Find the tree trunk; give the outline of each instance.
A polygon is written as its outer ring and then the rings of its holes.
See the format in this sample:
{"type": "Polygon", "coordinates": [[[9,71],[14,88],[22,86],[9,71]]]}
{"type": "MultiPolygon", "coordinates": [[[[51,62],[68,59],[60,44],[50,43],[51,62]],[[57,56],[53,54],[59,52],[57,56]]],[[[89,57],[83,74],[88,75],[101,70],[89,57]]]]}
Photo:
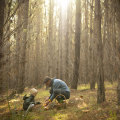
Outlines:
{"type": "Polygon", "coordinates": [[[23,25],[22,28],[22,37],[20,42],[21,44],[20,54],[19,59],[20,64],[19,65],[19,72],[18,87],[18,93],[22,93],[24,90],[25,84],[24,86],[25,80],[25,64],[26,60],[25,62],[26,58],[26,48],[27,36],[27,32],[28,18],[29,3],[29,0],[26,0],[21,3],[21,0],[19,0],[19,4],[21,4],[21,13],[22,15],[21,16],[23,25]]]}
{"type": "Polygon", "coordinates": [[[74,66],[73,75],[73,79],[71,83],[71,88],[73,89],[77,89],[77,86],[79,78],[79,71],[80,57],[80,39],[81,25],[81,19],[80,8],[80,4],[81,6],[80,0],[76,0],[76,21],[75,36],[75,55],[74,66]]]}
{"type": "Polygon", "coordinates": [[[61,36],[63,36],[62,32],[63,34],[62,29],[63,27],[62,22],[62,18],[63,20],[62,15],[62,10],[60,6],[60,10],[59,21],[59,32],[58,30],[59,34],[58,32],[59,36],[58,34],[59,39],[58,37],[59,41],[58,40],[59,47],[59,51],[58,49],[59,55],[59,78],[62,79],[63,77],[62,78],[63,72],[63,67],[62,62],[63,64],[62,60],[63,62],[63,50],[62,41],[63,37],[61,36]]]}
{"type": "MultiPolygon", "coordinates": [[[[119,67],[118,68],[119,68],[119,70],[118,70],[118,83],[117,83],[117,103],[120,106],[120,64],[118,63],[119,67]]],[[[120,38],[119,38],[118,52],[117,52],[118,54],[117,54],[119,58],[119,61],[120,61],[120,38]]],[[[120,27],[118,28],[118,31],[120,31],[120,27]]],[[[119,4],[120,7],[120,4],[119,4]]],[[[119,26],[120,26],[120,25],[119,26]]]]}
{"type": "Polygon", "coordinates": [[[69,2],[67,9],[67,16],[66,27],[67,31],[66,29],[66,34],[65,38],[66,36],[65,42],[66,48],[65,52],[66,52],[65,58],[66,56],[65,61],[65,69],[66,67],[65,74],[65,80],[68,85],[69,83],[69,59],[70,61],[69,56],[70,56],[69,53],[69,46],[70,42],[69,44],[70,36],[70,21],[71,7],[70,9],[71,5],[71,2],[69,2]]]}
{"type": "Polygon", "coordinates": [[[98,76],[97,74],[98,78],[98,82],[97,80],[98,84],[97,97],[97,103],[101,103],[105,101],[105,94],[104,81],[104,77],[103,62],[103,48],[102,44],[101,31],[101,13],[100,4],[100,0],[96,0],[95,3],[95,39],[97,42],[97,48],[98,52],[97,50],[98,56],[98,76]]]}
{"type": "Polygon", "coordinates": [[[3,55],[2,49],[3,45],[3,29],[4,25],[3,27],[4,23],[4,14],[5,4],[5,0],[0,0],[0,94],[2,91],[2,81],[3,83],[2,74],[2,69],[3,65],[2,61],[3,55]]]}
{"type": "Polygon", "coordinates": [[[36,28],[37,26],[37,31],[36,42],[36,46],[35,50],[36,56],[36,60],[35,65],[36,63],[35,68],[35,85],[36,85],[40,84],[40,80],[39,82],[40,78],[40,38],[41,40],[40,35],[41,23],[40,25],[41,19],[40,21],[41,17],[41,13],[40,12],[42,11],[39,11],[37,18],[37,22],[36,26],[37,24],[36,28]]]}
{"type": "Polygon", "coordinates": [[[117,103],[120,107],[120,75],[119,75],[117,88],[117,103]]]}
{"type": "Polygon", "coordinates": [[[85,0],[85,34],[86,32],[85,37],[85,67],[86,65],[85,69],[86,67],[85,72],[85,83],[88,83],[88,79],[89,81],[88,76],[88,3],[87,2],[89,1],[85,0]]]}
{"type": "Polygon", "coordinates": [[[48,45],[48,72],[49,76],[52,76],[53,72],[52,74],[53,71],[52,70],[52,63],[53,51],[53,47],[52,42],[53,44],[52,40],[53,42],[53,15],[54,11],[53,13],[54,7],[54,1],[52,0],[50,0],[50,4],[49,8],[50,6],[49,15],[49,32],[48,45]]]}
{"type": "Polygon", "coordinates": [[[115,8],[113,9],[116,9],[116,21],[118,29],[118,44],[117,48],[118,46],[116,53],[118,57],[119,57],[119,64],[118,62],[119,67],[117,68],[119,68],[118,73],[118,79],[117,92],[117,103],[120,107],[120,63],[119,65],[120,61],[120,35],[119,37],[120,29],[120,0],[117,0],[113,1],[113,3],[115,8]],[[117,53],[118,53],[119,54],[117,54],[117,53]]]}
{"type": "MultiPolygon", "coordinates": [[[[11,45],[10,40],[10,34],[9,36],[11,24],[11,20],[9,20],[6,26],[6,32],[7,30],[6,35],[8,36],[7,40],[8,38],[7,43],[7,48],[6,46],[7,55],[7,63],[6,66],[7,66],[6,70],[7,68],[6,73],[6,77],[7,81],[6,79],[7,83],[8,84],[6,84],[8,89],[12,87],[11,82],[11,77],[10,79],[11,75],[10,77],[11,67],[9,66],[11,66],[10,53],[11,55],[10,49],[11,45]]],[[[12,2],[12,0],[8,1],[10,0],[7,0],[6,3],[7,4],[6,7],[7,7],[6,10],[7,16],[6,14],[6,19],[10,17],[12,2]]]]}
{"type": "MultiPolygon", "coordinates": [[[[16,32],[16,63],[15,61],[16,67],[15,80],[16,87],[15,85],[16,90],[18,90],[19,84],[18,86],[19,74],[19,59],[20,45],[20,38],[22,37],[21,32],[22,31],[21,27],[19,27],[21,23],[22,19],[21,21],[21,8],[20,6],[17,12],[17,17],[18,15],[17,22],[17,26],[18,28],[16,32]]],[[[20,0],[17,0],[18,4],[22,4],[18,1],[20,0]]]]}
{"type": "Polygon", "coordinates": [[[90,48],[89,46],[90,54],[90,70],[89,68],[90,74],[90,88],[91,90],[95,89],[95,84],[94,71],[94,62],[93,53],[94,49],[93,38],[93,23],[92,25],[93,21],[92,23],[93,19],[93,16],[92,18],[93,14],[93,0],[91,0],[92,7],[91,8],[90,21],[90,48]]]}

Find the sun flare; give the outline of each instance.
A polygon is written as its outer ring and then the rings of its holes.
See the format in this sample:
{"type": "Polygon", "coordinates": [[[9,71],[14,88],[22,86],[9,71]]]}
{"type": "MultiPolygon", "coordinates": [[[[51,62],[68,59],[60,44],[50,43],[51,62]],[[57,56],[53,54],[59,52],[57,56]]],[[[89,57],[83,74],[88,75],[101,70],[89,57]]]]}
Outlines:
{"type": "Polygon", "coordinates": [[[61,7],[63,9],[61,10],[66,10],[68,5],[68,2],[71,0],[55,0],[56,5],[61,7]]]}

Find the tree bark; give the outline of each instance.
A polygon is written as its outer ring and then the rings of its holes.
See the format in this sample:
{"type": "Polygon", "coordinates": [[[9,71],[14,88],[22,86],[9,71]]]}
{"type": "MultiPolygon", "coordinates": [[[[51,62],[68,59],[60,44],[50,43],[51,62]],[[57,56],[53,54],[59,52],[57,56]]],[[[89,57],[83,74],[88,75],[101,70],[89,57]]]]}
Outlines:
{"type": "Polygon", "coordinates": [[[73,79],[71,83],[71,88],[73,89],[77,89],[77,86],[79,78],[79,72],[80,58],[80,39],[81,25],[81,20],[80,7],[81,3],[80,0],[76,0],[76,20],[75,35],[75,55],[74,66],[73,75],[73,79]]]}
{"type": "Polygon", "coordinates": [[[86,32],[85,39],[85,67],[86,65],[85,69],[86,67],[85,72],[85,83],[88,83],[88,79],[89,81],[88,76],[88,5],[87,0],[85,0],[85,34],[86,32]]]}
{"type": "Polygon", "coordinates": [[[120,61],[120,35],[119,37],[120,29],[120,0],[117,0],[113,1],[113,3],[115,8],[113,9],[116,9],[116,21],[118,28],[117,27],[118,33],[118,44],[116,53],[118,57],[119,57],[119,64],[118,62],[119,67],[117,68],[119,68],[118,73],[118,79],[117,92],[117,103],[120,107],[120,63],[119,65],[120,61]],[[117,53],[118,53],[119,54],[117,54],[117,53]]]}
{"type": "Polygon", "coordinates": [[[53,72],[52,74],[53,71],[52,70],[53,65],[52,67],[52,64],[53,50],[53,43],[52,45],[53,41],[52,43],[53,39],[53,15],[54,11],[53,13],[54,7],[54,1],[52,0],[50,0],[50,4],[49,8],[50,6],[49,13],[49,31],[48,44],[48,72],[49,76],[52,76],[53,72]]]}
{"type": "Polygon", "coordinates": [[[2,50],[3,46],[3,34],[4,20],[4,14],[5,4],[5,0],[0,0],[0,94],[2,91],[2,81],[3,83],[2,75],[2,71],[3,63],[2,62],[3,54],[2,50]]]}
{"type": "Polygon", "coordinates": [[[97,84],[98,82],[97,86],[98,84],[97,97],[97,103],[101,103],[105,101],[105,94],[104,81],[104,77],[103,62],[103,48],[102,44],[101,31],[101,11],[100,0],[96,0],[95,3],[95,39],[97,42],[97,47],[98,59],[97,57],[98,61],[98,79],[97,84]]]}
{"type": "Polygon", "coordinates": [[[90,88],[91,90],[95,89],[95,82],[94,73],[95,75],[94,70],[94,56],[93,58],[94,55],[93,53],[94,49],[93,38],[93,23],[92,25],[93,21],[93,16],[92,18],[93,14],[93,0],[91,0],[91,6],[92,4],[91,8],[90,21],[90,48],[89,46],[90,54],[90,70],[89,68],[90,72],[90,88]]]}
{"type": "MultiPolygon", "coordinates": [[[[36,28],[37,26],[37,31],[36,42],[36,46],[35,50],[36,56],[36,60],[35,65],[36,63],[35,68],[35,85],[41,84],[40,83],[40,38],[41,40],[40,35],[41,23],[40,25],[41,21],[40,18],[41,20],[41,13],[38,13],[37,20],[37,24],[36,28]]],[[[41,12],[40,10],[39,12],[41,12]]]]}
{"type": "Polygon", "coordinates": [[[59,19],[59,28],[58,33],[59,31],[58,35],[59,33],[58,37],[59,41],[58,40],[59,47],[59,51],[58,49],[59,55],[59,78],[62,79],[63,77],[63,48],[62,43],[63,39],[62,35],[63,37],[63,32],[62,31],[63,27],[62,23],[63,25],[62,21],[63,17],[62,19],[62,9],[60,6],[60,10],[59,8],[60,12],[59,19]]]}
{"type": "Polygon", "coordinates": [[[29,2],[29,0],[25,0],[23,1],[19,0],[19,4],[21,4],[21,20],[22,18],[21,22],[23,23],[22,30],[22,35],[20,43],[21,45],[20,51],[19,62],[19,71],[18,84],[18,88],[17,92],[20,93],[22,93],[24,91],[25,83],[24,85],[25,81],[25,64],[26,60],[25,62],[26,58],[26,49],[27,37],[27,33],[28,19],[29,2]]]}
{"type": "Polygon", "coordinates": [[[69,60],[70,62],[69,56],[70,58],[69,51],[69,47],[70,41],[69,43],[70,39],[70,21],[71,7],[70,9],[71,5],[71,2],[68,3],[67,11],[67,15],[66,28],[66,34],[65,38],[66,36],[65,41],[66,48],[65,53],[66,53],[65,58],[66,56],[65,61],[65,70],[66,68],[65,73],[65,80],[68,85],[69,83],[69,68],[70,70],[69,65],[69,60]]]}

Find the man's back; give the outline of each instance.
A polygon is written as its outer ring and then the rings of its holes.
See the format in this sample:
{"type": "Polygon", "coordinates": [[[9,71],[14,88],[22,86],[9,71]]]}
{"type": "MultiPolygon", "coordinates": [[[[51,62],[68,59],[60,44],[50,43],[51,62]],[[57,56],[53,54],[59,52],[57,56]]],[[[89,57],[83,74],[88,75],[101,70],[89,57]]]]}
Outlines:
{"type": "Polygon", "coordinates": [[[52,87],[54,88],[52,89],[60,89],[66,91],[70,91],[70,90],[65,82],[59,79],[54,79],[52,87]]]}

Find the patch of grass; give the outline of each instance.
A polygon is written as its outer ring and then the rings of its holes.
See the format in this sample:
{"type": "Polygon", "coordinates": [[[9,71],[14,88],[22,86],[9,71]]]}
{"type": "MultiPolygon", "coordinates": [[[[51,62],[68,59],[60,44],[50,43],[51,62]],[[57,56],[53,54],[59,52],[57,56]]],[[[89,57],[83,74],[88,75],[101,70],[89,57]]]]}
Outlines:
{"type": "Polygon", "coordinates": [[[106,81],[105,84],[105,88],[116,88],[117,84],[117,82],[113,82],[113,84],[109,83],[111,82],[106,81]]]}
{"type": "Polygon", "coordinates": [[[0,104],[0,109],[4,109],[4,108],[8,107],[8,104],[2,104],[1,106],[0,104]]]}
{"type": "Polygon", "coordinates": [[[77,90],[79,90],[90,89],[90,85],[88,84],[82,84],[78,86],[77,90]]]}
{"type": "Polygon", "coordinates": [[[55,120],[66,120],[68,118],[67,115],[68,114],[62,114],[64,113],[60,114],[62,113],[58,113],[54,116],[55,120]]]}
{"type": "MultiPolygon", "coordinates": [[[[112,86],[111,83],[107,82],[105,82],[106,90],[106,102],[101,105],[98,105],[97,102],[97,91],[96,89],[91,91],[90,88],[89,84],[83,84],[78,86],[78,90],[72,91],[71,92],[71,97],[68,104],[66,109],[56,109],[56,108],[45,111],[42,105],[43,104],[36,106],[36,107],[31,113],[30,111],[28,115],[25,119],[24,114],[26,112],[22,111],[21,112],[23,102],[22,98],[25,94],[29,94],[29,88],[22,94],[17,98],[10,100],[10,105],[12,112],[10,119],[5,119],[8,120],[87,120],[89,117],[89,120],[112,120],[117,120],[117,118],[116,116],[118,115],[115,110],[116,110],[116,102],[115,100],[117,96],[116,97],[116,92],[115,88],[113,91],[113,88],[117,85],[114,82],[112,86]],[[84,96],[82,98],[83,100],[82,99],[81,101],[80,96],[84,96]],[[16,110],[18,110],[18,113],[16,113],[16,110]],[[84,92],[84,89],[88,89],[86,90],[84,92]],[[83,104],[83,101],[84,101],[85,104],[83,104]]],[[[42,89],[38,89],[38,93],[36,97],[35,96],[36,101],[44,102],[45,97],[49,96],[49,90],[42,89]]],[[[2,108],[3,112],[9,109],[5,107],[7,107],[7,102],[5,104],[1,104],[0,107],[1,108],[2,108]]],[[[0,120],[2,120],[1,117],[0,120]]],[[[1,110],[0,111],[1,113],[1,110]]]]}
{"type": "Polygon", "coordinates": [[[35,97],[38,98],[42,98],[48,96],[49,96],[49,91],[48,90],[44,90],[40,89],[38,92],[37,96],[35,97]]]}
{"type": "Polygon", "coordinates": [[[30,112],[28,115],[27,119],[25,120],[38,120],[43,119],[43,115],[42,117],[39,113],[39,116],[38,114],[34,112],[30,112]]]}
{"type": "MultiPolygon", "coordinates": [[[[104,85],[105,83],[105,88],[116,88],[117,84],[117,82],[113,82],[113,84],[109,83],[111,82],[105,81],[104,85]]],[[[90,84],[80,84],[77,89],[77,90],[81,90],[90,89],[90,84]]],[[[95,85],[95,88],[97,88],[97,82],[95,85]]]]}
{"type": "Polygon", "coordinates": [[[108,119],[106,120],[117,120],[117,116],[115,111],[110,111],[109,114],[110,115],[108,119]]]}

